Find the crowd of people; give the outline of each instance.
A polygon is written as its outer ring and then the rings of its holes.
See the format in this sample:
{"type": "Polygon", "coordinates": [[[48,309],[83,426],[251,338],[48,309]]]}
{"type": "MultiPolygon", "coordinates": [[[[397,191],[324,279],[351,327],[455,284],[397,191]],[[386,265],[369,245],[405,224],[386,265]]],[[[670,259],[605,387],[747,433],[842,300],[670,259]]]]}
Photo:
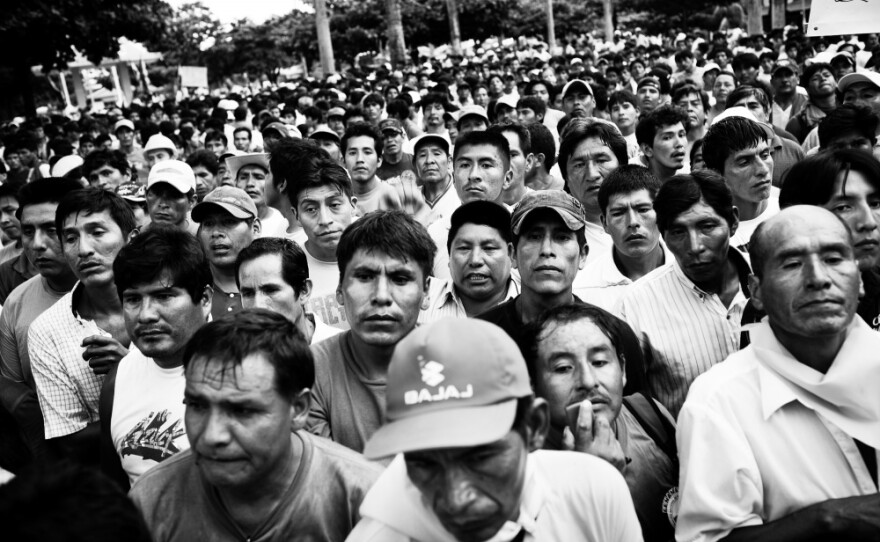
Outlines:
{"type": "Polygon", "coordinates": [[[877,34],[811,39],[777,30],[767,36],[682,34],[663,40],[621,33],[613,45],[580,38],[558,56],[523,39],[397,71],[384,68],[220,96],[158,100],[103,112],[18,119],[3,126],[0,198],[0,473],[0,516],[11,540],[611,541],[876,540],[880,537],[880,333],[880,46],[877,34]]]}

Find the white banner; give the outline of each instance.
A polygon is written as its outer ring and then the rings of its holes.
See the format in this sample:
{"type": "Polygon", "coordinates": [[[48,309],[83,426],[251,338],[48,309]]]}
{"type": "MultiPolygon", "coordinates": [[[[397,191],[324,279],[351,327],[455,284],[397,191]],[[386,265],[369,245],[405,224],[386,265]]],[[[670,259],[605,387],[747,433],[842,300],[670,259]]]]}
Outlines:
{"type": "Polygon", "coordinates": [[[807,32],[807,36],[817,36],[851,34],[860,34],[880,32],[880,0],[812,0],[811,10],[807,32]]]}

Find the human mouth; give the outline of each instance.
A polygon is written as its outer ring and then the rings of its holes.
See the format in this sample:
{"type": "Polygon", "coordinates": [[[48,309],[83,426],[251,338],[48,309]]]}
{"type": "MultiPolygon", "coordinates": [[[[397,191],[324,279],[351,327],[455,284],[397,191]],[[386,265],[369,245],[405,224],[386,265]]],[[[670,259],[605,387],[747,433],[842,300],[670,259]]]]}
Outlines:
{"type": "Polygon", "coordinates": [[[78,268],[81,273],[89,273],[98,270],[102,267],[100,263],[94,262],[86,262],[79,265],[78,268]]]}
{"type": "Polygon", "coordinates": [[[625,239],[626,242],[637,242],[646,240],[648,238],[644,235],[640,234],[632,234],[625,239]]]}
{"type": "Polygon", "coordinates": [[[540,272],[547,273],[561,273],[560,269],[556,267],[547,265],[543,265],[535,267],[535,272],[542,273],[540,272]]]}
{"type": "Polygon", "coordinates": [[[382,324],[393,323],[397,322],[397,318],[390,315],[385,314],[369,315],[362,320],[365,322],[369,322],[378,324],[382,324]]]}
{"type": "Polygon", "coordinates": [[[674,152],[671,154],[671,158],[675,161],[680,163],[684,161],[685,156],[685,152],[674,152]]]}

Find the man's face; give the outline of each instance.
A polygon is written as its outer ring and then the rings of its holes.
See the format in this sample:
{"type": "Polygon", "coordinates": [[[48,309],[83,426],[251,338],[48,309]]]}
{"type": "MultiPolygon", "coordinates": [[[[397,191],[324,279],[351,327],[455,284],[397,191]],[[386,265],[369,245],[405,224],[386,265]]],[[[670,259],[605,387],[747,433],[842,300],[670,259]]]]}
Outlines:
{"type": "Polygon", "coordinates": [[[420,145],[415,155],[415,164],[416,173],[420,182],[424,184],[430,184],[443,183],[447,181],[449,177],[448,166],[449,168],[449,156],[445,150],[436,144],[428,142],[420,145]]]}
{"type": "Polygon", "coordinates": [[[119,142],[122,147],[128,147],[132,145],[134,141],[134,134],[133,130],[125,127],[121,127],[116,131],[116,136],[119,142]]]}
{"type": "Polygon", "coordinates": [[[838,80],[844,76],[850,73],[854,73],[855,69],[851,62],[848,59],[842,58],[840,59],[836,59],[831,62],[834,77],[838,80]]]}
{"type": "Polygon", "coordinates": [[[869,182],[861,172],[850,170],[844,184],[844,177],[841,172],[834,186],[831,199],[823,206],[835,214],[846,223],[852,233],[855,256],[862,270],[868,270],[880,263],[880,203],[880,193],[873,184],[869,182]]]}
{"type": "Polygon", "coordinates": [[[687,129],[696,129],[704,126],[706,118],[705,111],[701,97],[696,92],[682,97],[675,105],[685,110],[687,117],[687,129]]]}
{"type": "Polygon", "coordinates": [[[265,208],[267,204],[266,197],[266,187],[267,183],[271,182],[271,175],[267,170],[258,165],[248,165],[240,168],[237,173],[235,186],[248,194],[254,202],[258,209],[265,208]]]}
{"type": "Polygon", "coordinates": [[[461,135],[475,130],[480,131],[486,130],[488,126],[486,122],[482,117],[475,115],[468,115],[459,121],[459,135],[461,135]]]}
{"type": "Polygon", "coordinates": [[[716,99],[716,103],[724,104],[726,102],[728,95],[735,89],[736,84],[733,78],[727,74],[719,74],[715,81],[713,89],[713,95],[716,99]]]}
{"type": "Polygon", "coordinates": [[[276,312],[282,315],[292,322],[297,323],[301,320],[303,313],[303,305],[308,296],[298,296],[292,286],[284,280],[282,266],[282,258],[280,254],[264,254],[257,258],[243,262],[239,268],[238,274],[239,284],[243,308],[262,308],[276,312]]]}
{"type": "Polygon", "coordinates": [[[659,105],[660,99],[660,92],[657,87],[650,85],[641,86],[637,91],[637,98],[639,105],[639,109],[643,112],[651,112],[659,105]]]}
{"type": "Polygon", "coordinates": [[[757,307],[766,311],[775,334],[781,339],[786,338],[791,341],[833,336],[845,330],[855,314],[860,288],[860,274],[846,231],[841,223],[824,213],[811,213],[810,221],[800,217],[790,217],[787,221],[775,223],[773,228],[766,232],[766,245],[770,252],[763,266],[763,279],[752,279],[752,291],[757,307]]]}
{"type": "Polygon", "coordinates": [[[544,84],[539,83],[534,85],[532,90],[533,94],[542,100],[546,105],[550,105],[550,96],[549,91],[544,84]]]}
{"type": "Polygon", "coordinates": [[[145,159],[148,167],[151,167],[157,163],[168,160],[172,159],[171,151],[167,149],[157,149],[145,153],[145,159]]]}
{"type": "Polygon", "coordinates": [[[783,70],[781,69],[774,73],[771,78],[771,84],[775,93],[787,95],[795,92],[798,84],[798,78],[796,74],[793,70],[783,70]]]}
{"type": "Polygon", "coordinates": [[[146,193],[146,199],[149,212],[152,222],[161,223],[172,225],[180,225],[186,220],[187,214],[192,209],[192,200],[168,183],[160,182],[150,187],[146,193]]]}
{"type": "Polygon", "coordinates": [[[527,108],[522,107],[522,108],[517,109],[517,120],[521,123],[525,125],[537,123],[543,121],[538,116],[533,109],[527,108]]]}
{"type": "Polygon", "coordinates": [[[114,191],[121,184],[127,181],[125,173],[115,168],[108,164],[104,164],[98,168],[89,172],[87,178],[90,186],[94,188],[101,188],[107,190],[114,191]]]}
{"type": "Polygon", "coordinates": [[[510,168],[513,173],[512,181],[510,187],[512,188],[524,185],[526,175],[529,173],[533,164],[533,154],[524,154],[519,136],[515,132],[505,131],[502,134],[508,142],[510,151],[510,168]]]}
{"type": "Polygon", "coordinates": [[[214,153],[218,158],[227,151],[226,147],[220,139],[213,139],[205,143],[205,148],[210,151],[214,153]]]}
{"type": "Polygon", "coordinates": [[[18,200],[14,197],[10,196],[0,197],[0,230],[12,240],[16,241],[20,239],[21,235],[21,227],[19,219],[15,217],[16,212],[19,208],[18,200]]]}
{"type": "Polygon", "coordinates": [[[56,229],[55,214],[58,205],[55,201],[24,206],[21,215],[21,240],[24,251],[28,260],[32,262],[42,276],[52,279],[64,276],[70,276],[71,270],[65,258],[56,229]]]}
{"type": "Polygon", "coordinates": [[[421,494],[424,501],[433,511],[445,529],[451,533],[456,540],[472,542],[487,540],[496,534],[508,520],[515,521],[518,515],[524,486],[529,448],[520,432],[511,430],[504,438],[486,445],[467,448],[452,448],[404,453],[408,476],[421,494]]]}
{"type": "Polygon", "coordinates": [[[880,115],[880,88],[868,82],[860,82],[848,86],[843,95],[843,101],[846,105],[848,103],[866,106],[872,109],[876,114],[880,115]]]}
{"type": "Polygon", "coordinates": [[[125,326],[131,340],[145,356],[162,360],[170,360],[179,358],[191,337],[205,322],[211,310],[210,296],[205,290],[195,302],[184,287],[175,285],[172,274],[166,270],[150,283],[136,284],[124,290],[121,297],[125,326]]]}
{"type": "Polygon", "coordinates": [[[365,105],[365,111],[367,116],[373,124],[378,123],[382,113],[382,107],[376,102],[371,102],[365,105]]]}
{"type": "Polygon", "coordinates": [[[185,401],[185,426],[195,462],[202,477],[213,486],[226,489],[245,489],[252,490],[273,482],[275,477],[287,469],[291,458],[291,425],[297,411],[290,399],[283,396],[277,390],[275,369],[262,353],[253,353],[242,360],[241,365],[232,369],[232,362],[195,357],[186,370],[185,401]]]}
{"type": "Polygon", "coordinates": [[[469,223],[460,227],[450,245],[450,273],[454,284],[460,296],[479,301],[488,299],[507,288],[512,264],[511,257],[512,248],[495,228],[489,226],[469,223]]]}
{"type": "Polygon", "coordinates": [[[770,148],[766,140],[761,142],[757,146],[731,153],[725,161],[722,173],[733,194],[734,202],[760,203],[768,199],[770,194],[774,163],[770,148]]]}
{"type": "Polygon", "coordinates": [[[550,407],[550,419],[552,426],[561,429],[569,425],[565,407],[579,404],[585,400],[591,401],[594,417],[603,416],[612,427],[619,414],[622,402],[623,390],[626,381],[623,366],[623,362],[610,339],[597,325],[585,318],[577,321],[550,325],[540,336],[537,347],[535,390],[537,395],[547,400],[550,407]]]}
{"type": "Polygon", "coordinates": [[[366,136],[357,136],[348,140],[344,158],[345,166],[349,173],[353,182],[360,183],[366,183],[373,179],[378,168],[381,163],[381,157],[376,153],[375,142],[372,137],[366,136]]]}
{"type": "Polygon", "coordinates": [[[250,142],[250,137],[246,131],[242,130],[234,133],[233,141],[235,148],[242,152],[246,152],[249,150],[251,141],[250,142]]]}
{"type": "Polygon", "coordinates": [[[505,165],[501,150],[492,144],[468,145],[460,151],[454,163],[453,175],[456,191],[462,203],[481,200],[497,202],[501,202],[503,190],[510,184],[513,174],[509,167],[505,165]]]}
{"type": "Polygon", "coordinates": [[[113,261],[126,242],[126,238],[118,224],[114,221],[107,209],[98,213],[87,214],[83,213],[70,214],[64,220],[61,236],[64,255],[68,264],[78,279],[86,286],[103,286],[113,283],[113,261]]]}
{"type": "Polygon", "coordinates": [[[835,135],[822,150],[829,149],[836,150],[847,149],[864,150],[862,151],[872,152],[873,146],[870,138],[863,133],[853,130],[835,135]]]}
{"type": "Polygon", "coordinates": [[[224,210],[217,209],[203,217],[198,230],[198,237],[208,259],[215,267],[227,269],[232,268],[240,251],[247,247],[259,233],[258,221],[249,226],[248,221],[236,218],[224,210]]]}
{"type": "Polygon", "coordinates": [[[444,125],[444,118],[445,110],[442,104],[434,102],[425,106],[423,112],[427,126],[434,127],[438,127],[444,125]]]}
{"type": "Polygon", "coordinates": [[[735,103],[734,106],[743,107],[748,108],[760,123],[768,123],[767,113],[758,99],[754,95],[745,97],[735,103]]]}
{"type": "Polygon", "coordinates": [[[338,116],[332,116],[328,118],[328,127],[337,134],[340,138],[344,135],[345,127],[344,121],[344,117],[338,116]]]}
{"type": "Polygon", "coordinates": [[[656,213],[653,207],[653,199],[647,189],[641,189],[633,192],[613,194],[609,199],[606,212],[603,216],[603,223],[606,231],[611,237],[616,251],[629,258],[642,258],[654,251],[659,243],[660,236],[656,221],[656,213]]]}
{"type": "Polygon", "coordinates": [[[484,87],[480,87],[476,89],[474,96],[474,103],[481,106],[486,107],[489,103],[489,97],[488,90],[484,87]]]}
{"type": "Polygon", "coordinates": [[[604,179],[619,167],[620,163],[611,148],[603,141],[596,137],[589,137],[580,142],[575,148],[566,166],[567,174],[567,185],[572,195],[581,202],[589,216],[598,216],[601,212],[598,202],[598,191],[604,179]]]}
{"type": "Polygon", "coordinates": [[[639,111],[636,106],[628,102],[618,102],[611,106],[610,114],[610,118],[621,131],[621,132],[633,130],[638,120],[639,111]]]}
{"type": "Polygon", "coordinates": [[[384,144],[383,153],[384,156],[393,156],[395,157],[402,153],[403,137],[403,133],[396,130],[385,130],[382,135],[384,144]]]}
{"type": "Polygon", "coordinates": [[[498,104],[500,105],[496,105],[495,111],[496,117],[496,123],[501,124],[505,123],[514,122],[517,120],[517,113],[515,109],[503,104],[498,104]]]}
{"type": "Polygon", "coordinates": [[[427,276],[414,260],[401,260],[382,253],[358,249],[347,264],[337,291],[337,301],[344,307],[352,332],[367,344],[378,346],[393,346],[415,327],[421,305],[425,302],[427,294],[427,276]]]}
{"type": "Polygon", "coordinates": [[[311,139],[316,143],[318,147],[324,150],[329,154],[331,159],[339,163],[341,163],[342,156],[339,144],[335,141],[329,138],[320,137],[311,139]]]}
{"type": "Polygon", "coordinates": [[[558,295],[570,289],[578,270],[582,268],[586,259],[586,249],[579,244],[576,233],[568,228],[561,218],[553,210],[541,210],[535,217],[527,217],[516,243],[514,258],[514,267],[520,271],[523,289],[528,289],[542,296],[558,295]]]}
{"type": "Polygon", "coordinates": [[[725,219],[702,199],[690,208],[674,218],[664,236],[667,246],[674,256],[680,267],[688,278],[699,286],[709,284],[716,286],[722,277],[727,260],[730,236],[735,232],[735,228],[731,228],[725,219]]]}
{"type": "Polygon", "coordinates": [[[196,181],[196,191],[197,199],[200,201],[212,190],[216,187],[216,178],[205,166],[197,165],[192,167],[196,181]]]}
{"type": "Polygon", "coordinates": [[[759,67],[742,66],[738,69],[734,70],[735,77],[744,84],[750,84],[754,83],[759,73],[759,67]]]}
{"type": "Polygon", "coordinates": [[[685,128],[681,122],[672,125],[660,127],[655,134],[653,145],[650,147],[643,145],[643,151],[648,158],[666,168],[678,170],[683,166],[686,155],[686,149],[687,141],[685,128]]]}
{"type": "Polygon", "coordinates": [[[296,213],[310,244],[314,244],[325,253],[334,254],[342,233],[352,222],[352,213],[353,207],[350,200],[344,193],[329,185],[306,189],[299,193],[296,213]]]}
{"type": "Polygon", "coordinates": [[[573,86],[563,98],[563,111],[567,114],[573,117],[587,117],[592,116],[593,110],[595,106],[595,102],[593,96],[586,89],[581,86],[573,86]]]}
{"type": "Polygon", "coordinates": [[[834,94],[836,87],[836,81],[832,72],[827,69],[820,69],[813,74],[809,80],[807,89],[810,98],[822,98],[830,96],[834,94]]]}
{"type": "Polygon", "coordinates": [[[80,144],[79,151],[80,156],[84,158],[93,151],[95,150],[95,145],[91,142],[85,142],[80,144]]]}

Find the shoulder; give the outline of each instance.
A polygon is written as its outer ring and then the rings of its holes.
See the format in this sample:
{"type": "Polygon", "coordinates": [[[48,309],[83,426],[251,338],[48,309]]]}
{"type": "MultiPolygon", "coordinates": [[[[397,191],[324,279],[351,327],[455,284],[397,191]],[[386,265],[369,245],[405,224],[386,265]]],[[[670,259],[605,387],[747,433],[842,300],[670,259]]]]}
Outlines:
{"type": "Polygon", "coordinates": [[[325,438],[301,431],[297,433],[313,449],[313,465],[319,461],[324,468],[343,475],[342,480],[347,485],[356,485],[366,489],[370,487],[376,481],[383,471],[383,467],[377,463],[369,461],[362,455],[346,447],[325,438]]]}
{"type": "Polygon", "coordinates": [[[573,502],[567,497],[580,497],[591,500],[605,498],[616,500],[620,498],[625,502],[629,493],[623,476],[609,463],[593,455],[573,452],[541,450],[531,454],[530,460],[534,466],[536,474],[552,493],[562,494],[566,502],[573,502]]]}
{"type": "Polygon", "coordinates": [[[319,361],[336,359],[342,348],[342,342],[349,332],[341,332],[309,346],[315,359],[316,367],[319,361]]]}
{"type": "Polygon", "coordinates": [[[42,276],[38,274],[13,289],[7,298],[6,302],[3,306],[4,312],[13,306],[17,305],[23,301],[35,289],[42,288],[42,276]]]}
{"type": "Polygon", "coordinates": [[[689,388],[686,402],[690,402],[691,404],[717,402],[729,397],[739,397],[747,389],[757,389],[758,379],[757,370],[759,366],[757,359],[753,353],[753,347],[749,347],[729,355],[723,362],[715,364],[707,371],[697,377],[689,388]]]}
{"type": "Polygon", "coordinates": [[[515,305],[516,298],[512,298],[482,313],[475,316],[476,318],[500,325],[508,320],[508,313],[515,305]]]}
{"type": "Polygon", "coordinates": [[[622,297],[623,302],[629,301],[661,292],[668,292],[668,285],[674,278],[674,265],[664,265],[652,271],[638,280],[629,285],[622,297]]]}
{"type": "Polygon", "coordinates": [[[157,507],[162,501],[180,504],[176,496],[191,489],[192,480],[198,478],[198,474],[194,471],[195,465],[191,450],[188,449],[179,453],[151,468],[137,479],[128,494],[143,511],[157,507]]]}
{"type": "Polygon", "coordinates": [[[69,292],[36,318],[32,323],[29,329],[29,342],[31,337],[40,339],[44,336],[51,339],[58,338],[64,335],[63,329],[69,320],[73,320],[71,300],[71,295],[69,292]]]}

